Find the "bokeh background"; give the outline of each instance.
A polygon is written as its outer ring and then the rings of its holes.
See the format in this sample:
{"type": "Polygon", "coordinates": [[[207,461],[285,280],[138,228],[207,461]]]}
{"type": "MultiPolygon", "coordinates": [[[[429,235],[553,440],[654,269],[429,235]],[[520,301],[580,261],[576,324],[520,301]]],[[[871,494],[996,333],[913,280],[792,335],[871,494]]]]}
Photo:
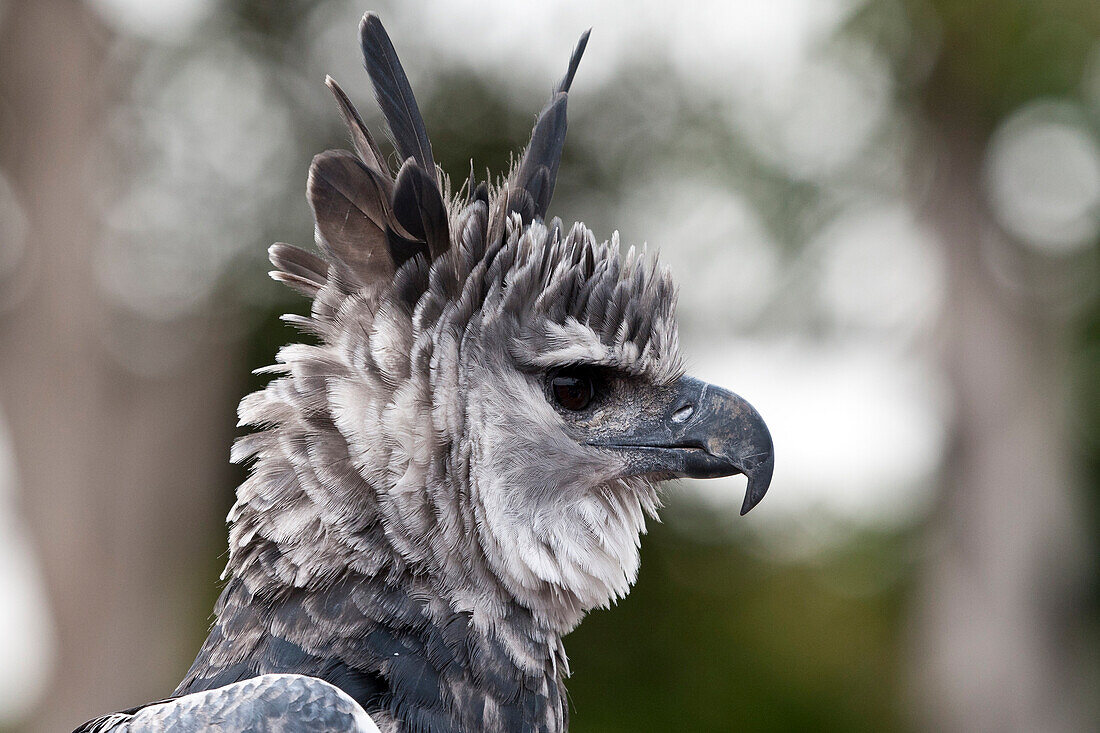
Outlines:
{"type": "Polygon", "coordinates": [[[67,731],[85,718],[169,694],[204,638],[224,556],[224,517],[242,473],[227,463],[237,399],[262,383],[249,375],[296,335],[276,319],[307,304],[265,277],[268,243],[312,241],[304,175],[314,152],[348,145],[322,78],[332,73],[380,129],[355,39],[362,11],[380,10],[410,73],[444,170],[460,178],[471,165],[503,174],[583,29],[595,28],[570,99],[571,125],[553,213],[587,222],[600,236],[659,247],[680,281],[682,338],[697,373],[746,395],[770,422],[779,456],[771,493],[749,517],[737,518],[744,479],[671,486],[662,523],[650,528],[636,591],[611,611],[595,613],[566,641],[575,672],[570,685],[575,731],[1088,731],[1100,729],[1100,150],[1100,5],[1094,0],[718,0],[706,2],[467,2],[193,0],[0,0],[0,730],[67,731]]]}

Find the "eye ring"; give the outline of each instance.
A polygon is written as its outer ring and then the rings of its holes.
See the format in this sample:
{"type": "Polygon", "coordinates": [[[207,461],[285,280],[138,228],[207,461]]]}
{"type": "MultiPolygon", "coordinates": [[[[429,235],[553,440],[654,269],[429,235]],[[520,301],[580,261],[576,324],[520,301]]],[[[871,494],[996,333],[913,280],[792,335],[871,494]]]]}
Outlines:
{"type": "Polygon", "coordinates": [[[591,403],[595,395],[595,385],[591,376],[581,371],[572,369],[560,371],[553,375],[550,380],[550,391],[556,403],[566,410],[577,412],[586,409],[591,403]]]}

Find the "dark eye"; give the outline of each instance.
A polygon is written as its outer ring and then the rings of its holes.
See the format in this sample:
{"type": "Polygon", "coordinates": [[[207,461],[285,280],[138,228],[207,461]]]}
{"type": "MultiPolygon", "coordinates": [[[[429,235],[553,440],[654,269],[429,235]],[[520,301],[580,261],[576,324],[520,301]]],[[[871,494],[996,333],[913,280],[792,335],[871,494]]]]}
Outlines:
{"type": "Polygon", "coordinates": [[[595,394],[595,389],[592,377],[582,372],[570,370],[560,372],[552,377],[550,385],[553,396],[556,402],[567,410],[576,411],[584,410],[591,402],[595,394]]]}

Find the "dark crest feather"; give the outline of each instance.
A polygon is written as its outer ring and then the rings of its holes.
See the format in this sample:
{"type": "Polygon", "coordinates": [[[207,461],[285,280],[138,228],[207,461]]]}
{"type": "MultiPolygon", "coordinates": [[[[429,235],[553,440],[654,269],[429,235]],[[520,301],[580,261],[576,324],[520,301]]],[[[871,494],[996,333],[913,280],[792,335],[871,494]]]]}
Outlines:
{"type": "Polygon", "coordinates": [[[390,254],[395,266],[398,270],[409,260],[418,255],[424,255],[424,250],[423,243],[403,236],[395,231],[391,229],[387,231],[387,240],[390,254]]]}
{"type": "Polygon", "coordinates": [[[295,246],[281,242],[271,245],[268,251],[270,262],[280,271],[300,277],[315,283],[318,288],[322,287],[326,282],[328,269],[328,263],[317,255],[295,246]]]}
{"type": "Polygon", "coordinates": [[[269,272],[269,276],[273,279],[286,285],[302,295],[309,298],[314,298],[320,291],[320,287],[312,280],[280,270],[274,270],[269,272]]]}
{"type": "Polygon", "coordinates": [[[591,28],[583,32],[577,43],[571,56],[567,71],[555,89],[555,93],[567,93],[570,89],[571,85],[590,36],[591,28]]]}
{"type": "MultiPolygon", "coordinates": [[[[449,218],[424,121],[391,40],[376,14],[365,14],[359,29],[364,62],[396,149],[404,161],[395,178],[351,100],[331,77],[325,77],[348,128],[356,155],[343,151],[328,151],[317,156],[311,165],[307,191],[316,222],[317,241],[325,259],[286,245],[274,245],[270,256],[277,269],[273,276],[307,295],[348,293],[360,287],[377,290],[399,287],[394,278],[413,259],[427,266],[450,249],[449,218]],[[329,282],[335,283],[335,291],[323,287],[329,282]]],[[[566,114],[568,93],[589,37],[588,30],[580,38],[570,58],[568,68],[535,123],[529,143],[506,186],[500,203],[491,205],[489,187],[474,177],[472,167],[467,189],[468,203],[484,203],[488,216],[485,235],[488,241],[503,235],[507,214],[518,213],[523,222],[545,218],[552,197],[567,127],[566,114]]],[[[560,223],[554,233],[560,237],[560,223]]]]}
{"type": "Polygon", "coordinates": [[[488,206],[489,200],[489,195],[487,183],[482,180],[473,190],[471,196],[471,203],[476,202],[481,202],[488,206]]]}
{"type": "Polygon", "coordinates": [[[355,107],[342,89],[332,77],[326,75],[326,84],[333,93],[344,119],[352,140],[353,145],[361,160],[369,167],[373,168],[384,177],[388,179],[392,177],[385,160],[355,107]]]}
{"type": "Polygon", "coordinates": [[[395,219],[414,239],[425,244],[424,254],[429,263],[449,249],[449,231],[446,208],[434,180],[410,156],[401,167],[394,186],[392,205],[395,219]]]}
{"type": "Polygon", "coordinates": [[[389,216],[384,185],[379,174],[370,169],[354,156],[346,151],[327,151],[316,156],[311,166],[307,186],[308,197],[314,213],[319,245],[330,257],[345,268],[364,286],[380,286],[393,278],[394,265],[389,255],[386,233],[389,216]]]}
{"type": "Polygon", "coordinates": [[[512,185],[509,194],[509,210],[519,212],[526,223],[532,218],[544,219],[553,193],[567,128],[567,105],[568,93],[590,34],[590,29],[582,34],[571,56],[567,72],[555,88],[550,100],[538,116],[528,145],[512,177],[512,185]],[[530,200],[523,196],[521,192],[526,192],[530,200]]]}
{"type": "Polygon", "coordinates": [[[368,11],[360,23],[360,39],[366,69],[371,79],[378,103],[384,115],[393,137],[394,144],[402,160],[413,157],[421,168],[438,184],[435,165],[425,125],[406,75],[401,65],[393,45],[378,16],[368,11]]]}

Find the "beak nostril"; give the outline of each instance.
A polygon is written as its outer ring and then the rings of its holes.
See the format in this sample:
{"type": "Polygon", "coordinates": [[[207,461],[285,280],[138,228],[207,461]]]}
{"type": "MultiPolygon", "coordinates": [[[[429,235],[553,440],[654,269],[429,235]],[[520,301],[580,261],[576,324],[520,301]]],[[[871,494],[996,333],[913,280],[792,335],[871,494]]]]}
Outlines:
{"type": "Polygon", "coordinates": [[[676,423],[682,423],[689,419],[693,415],[695,408],[693,404],[689,403],[676,409],[671,416],[672,421],[676,423]]]}

